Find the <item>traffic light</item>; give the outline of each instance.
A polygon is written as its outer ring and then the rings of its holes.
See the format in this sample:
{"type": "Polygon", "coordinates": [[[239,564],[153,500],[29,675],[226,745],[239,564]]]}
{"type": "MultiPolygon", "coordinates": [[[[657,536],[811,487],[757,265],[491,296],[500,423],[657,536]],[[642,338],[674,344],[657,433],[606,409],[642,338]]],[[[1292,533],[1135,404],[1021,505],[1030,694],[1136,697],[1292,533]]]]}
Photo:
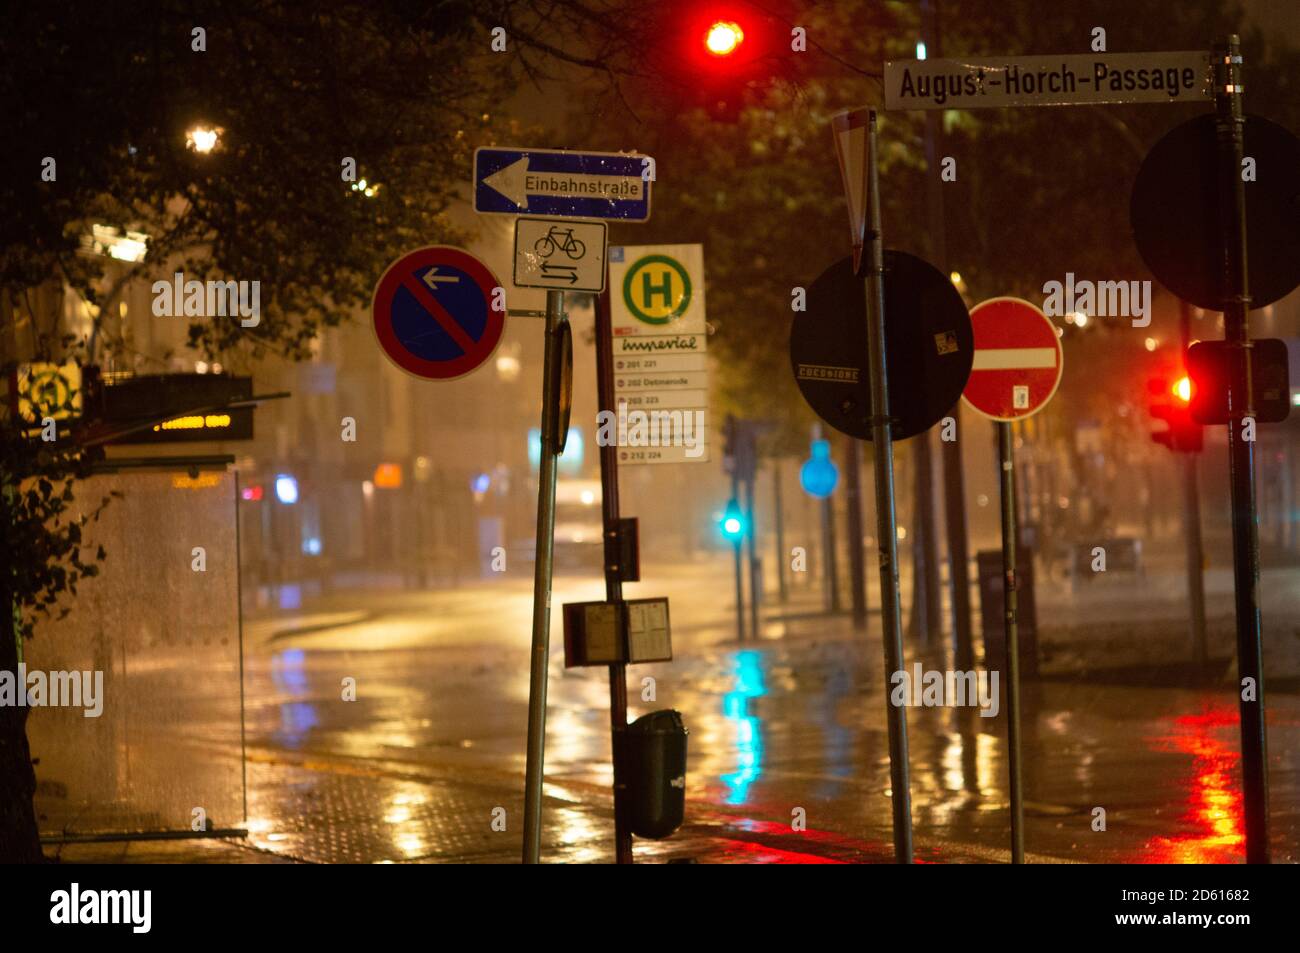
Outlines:
{"type": "Polygon", "coordinates": [[[1148,389],[1152,397],[1148,409],[1152,417],[1167,422],[1167,429],[1151,432],[1152,439],[1176,452],[1199,453],[1203,448],[1203,427],[1193,419],[1190,408],[1195,392],[1195,386],[1190,377],[1185,374],[1166,375],[1148,379],[1148,389]]]}
{"type": "Polygon", "coordinates": [[[704,44],[708,53],[716,57],[725,57],[735,55],[744,41],[744,32],[740,25],[734,21],[726,20],[717,20],[708,27],[704,39],[704,44]]]}
{"type": "Polygon", "coordinates": [[[737,122],[750,90],[760,89],[800,67],[803,58],[792,54],[789,28],[775,15],[743,0],[665,0],[660,7],[660,22],[666,26],[643,52],[648,70],[665,82],[665,94],[678,96],[681,108],[702,107],[714,121],[737,122]]]}
{"type": "MultiPolygon", "coordinates": [[[[1228,423],[1232,416],[1230,395],[1234,355],[1240,352],[1225,341],[1200,341],[1192,344],[1187,351],[1187,370],[1195,384],[1190,397],[1189,407],[1192,418],[1202,424],[1228,423]]],[[[1287,420],[1292,404],[1289,376],[1289,358],[1286,343],[1279,339],[1260,338],[1251,341],[1251,350],[1252,416],[1260,423],[1277,423],[1287,420]]]]}
{"type": "Polygon", "coordinates": [[[744,515],[736,499],[732,498],[727,503],[720,526],[724,538],[738,545],[745,535],[746,523],[744,515]]]}

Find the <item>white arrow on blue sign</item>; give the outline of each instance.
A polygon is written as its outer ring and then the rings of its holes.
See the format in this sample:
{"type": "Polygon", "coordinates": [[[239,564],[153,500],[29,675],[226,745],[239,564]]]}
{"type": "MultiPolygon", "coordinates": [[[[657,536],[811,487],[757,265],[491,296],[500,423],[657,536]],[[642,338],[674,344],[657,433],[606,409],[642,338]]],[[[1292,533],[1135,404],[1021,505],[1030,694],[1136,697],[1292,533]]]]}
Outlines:
{"type": "Polygon", "coordinates": [[[599,153],[510,148],[484,148],[476,149],[474,163],[474,204],[477,212],[517,215],[522,214],[592,219],[648,220],[650,213],[650,196],[654,165],[649,157],[632,153],[599,153]]]}

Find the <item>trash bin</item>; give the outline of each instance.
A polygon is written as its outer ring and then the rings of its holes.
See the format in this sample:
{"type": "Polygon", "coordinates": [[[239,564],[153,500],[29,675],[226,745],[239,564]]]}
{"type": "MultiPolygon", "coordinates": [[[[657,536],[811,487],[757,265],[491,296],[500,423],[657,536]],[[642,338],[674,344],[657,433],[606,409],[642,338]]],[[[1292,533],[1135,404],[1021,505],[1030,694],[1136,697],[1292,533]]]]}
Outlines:
{"type": "Polygon", "coordinates": [[[659,839],[670,835],[683,823],[684,813],[687,735],[680,713],[674,710],[661,710],[642,716],[631,723],[623,734],[623,773],[626,786],[625,807],[629,827],[632,833],[642,838],[659,839]]]}
{"type": "MultiPolygon", "coordinates": [[[[977,561],[984,649],[984,663],[987,669],[1006,672],[1005,620],[1004,616],[1002,552],[998,550],[976,553],[977,561]]],[[[1036,678],[1038,671],[1038,651],[1035,596],[1032,549],[1021,547],[1017,554],[1017,633],[1019,649],[1019,669],[1023,678],[1036,678]]]]}

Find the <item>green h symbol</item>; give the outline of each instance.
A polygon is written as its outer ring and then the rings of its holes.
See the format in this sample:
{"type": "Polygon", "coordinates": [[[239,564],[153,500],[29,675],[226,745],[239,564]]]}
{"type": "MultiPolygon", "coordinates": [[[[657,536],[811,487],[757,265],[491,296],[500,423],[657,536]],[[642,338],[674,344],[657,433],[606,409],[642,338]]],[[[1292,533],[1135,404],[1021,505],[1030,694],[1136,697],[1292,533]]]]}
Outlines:
{"type": "Polygon", "coordinates": [[[672,270],[665,270],[661,283],[657,285],[651,284],[651,278],[648,269],[642,272],[643,298],[644,306],[649,309],[652,305],[652,297],[661,294],[664,298],[664,307],[671,309],[673,304],[672,279],[672,270]]]}

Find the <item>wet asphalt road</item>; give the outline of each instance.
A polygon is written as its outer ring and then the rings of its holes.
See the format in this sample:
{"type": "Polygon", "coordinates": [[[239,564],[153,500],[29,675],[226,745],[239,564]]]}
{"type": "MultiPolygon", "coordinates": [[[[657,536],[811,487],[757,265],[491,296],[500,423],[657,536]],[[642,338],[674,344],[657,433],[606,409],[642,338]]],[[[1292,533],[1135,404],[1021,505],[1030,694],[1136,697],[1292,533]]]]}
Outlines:
{"type": "MultiPolygon", "coordinates": [[[[321,862],[515,861],[521,853],[530,591],[526,579],[437,593],[344,594],[245,624],[250,848],[279,858],[321,862]],[[342,700],[344,679],[356,679],[356,701],[342,700]]],[[[845,617],[820,614],[812,594],[794,599],[783,620],[769,621],[759,642],[738,644],[717,563],[652,573],[625,594],[671,596],[675,661],[629,668],[630,717],[660,708],[678,708],[690,730],[686,825],[668,841],[637,841],[637,859],[694,858],[704,862],[852,862],[892,860],[889,766],[879,625],[855,634],[845,617]],[[650,677],[656,700],[642,701],[650,677]]],[[[1080,862],[1238,862],[1243,852],[1236,709],[1230,687],[1191,690],[1055,680],[1025,686],[1026,846],[1032,860],[1080,862]],[[1097,807],[1105,810],[1105,831],[1093,830],[1097,807]]],[[[1006,861],[1009,857],[1005,716],[984,718],[973,708],[908,708],[912,807],[918,859],[937,861],[1006,861]]],[[[598,862],[612,859],[607,673],[604,668],[564,670],[559,604],[602,596],[595,578],[561,577],[556,585],[546,757],[545,861],[598,862]]],[[[1274,861],[1300,858],[1296,761],[1300,760],[1300,705],[1295,695],[1275,694],[1268,700],[1274,861]]],[[[908,661],[943,668],[942,660],[909,654],[908,661]]]]}

